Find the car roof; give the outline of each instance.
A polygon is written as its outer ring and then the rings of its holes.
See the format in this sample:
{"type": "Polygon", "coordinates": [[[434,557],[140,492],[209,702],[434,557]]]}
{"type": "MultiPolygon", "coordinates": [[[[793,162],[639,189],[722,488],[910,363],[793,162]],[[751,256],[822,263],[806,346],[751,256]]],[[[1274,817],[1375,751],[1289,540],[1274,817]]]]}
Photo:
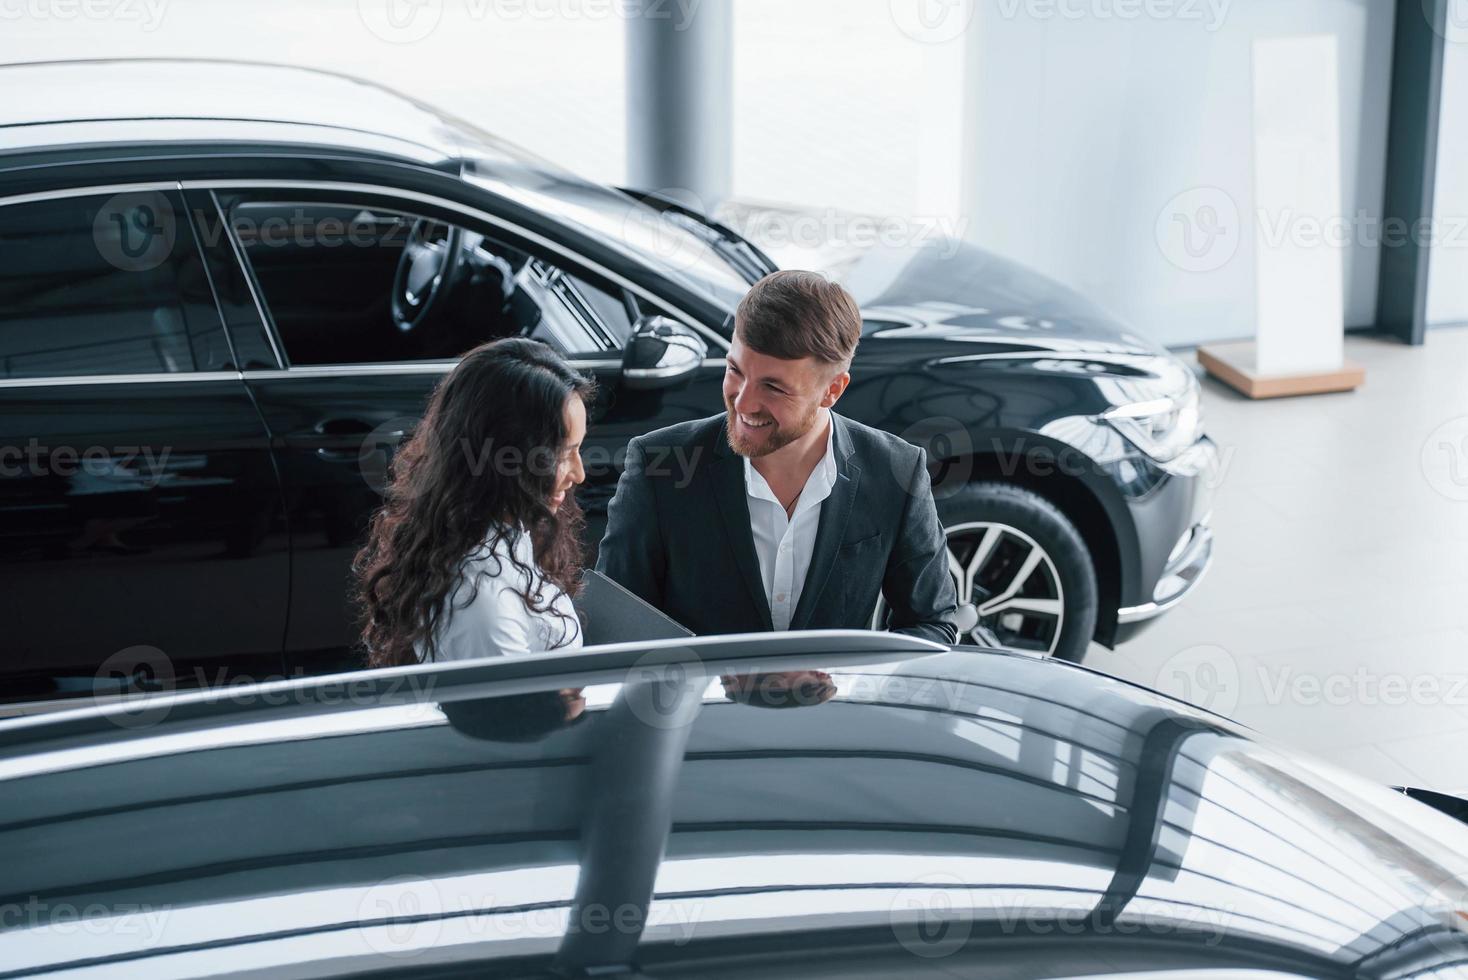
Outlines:
{"type": "Polygon", "coordinates": [[[1,977],[70,966],[78,976],[347,975],[382,969],[500,976],[543,970],[553,957],[567,974],[642,960],[652,976],[711,975],[737,956],[776,956],[718,976],[856,975],[846,953],[878,956],[861,975],[969,974],[969,929],[985,957],[1030,956],[1018,975],[1057,975],[1060,958],[1100,951],[1067,942],[1108,941],[1112,967],[1287,965],[1301,975],[1337,976],[1362,958],[1415,944],[1440,960],[1463,952],[1463,941],[1431,930],[1430,894],[1449,854],[1468,850],[1468,831],[1424,807],[1253,742],[1237,728],[1136,687],[1063,663],[868,632],[815,631],[625,644],[543,656],[423,665],[163,698],[0,723],[0,849],[9,861],[0,905],[31,917],[0,934],[1,977]],[[964,912],[956,947],[924,927],[923,910],[964,912]],[[1054,907],[1082,915],[1082,935],[1053,927],[1054,907]],[[91,909],[86,930],[54,928],[72,909],[91,909]],[[827,972],[796,970],[778,957],[814,958],[827,972]]]}
{"type": "Polygon", "coordinates": [[[287,146],[317,145],[448,165],[471,148],[474,155],[543,166],[546,162],[435,108],[370,81],[333,72],[262,62],[191,59],[108,59],[0,64],[0,90],[26,95],[0,102],[0,153],[79,144],[114,146],[166,143],[240,142],[287,146]]]}

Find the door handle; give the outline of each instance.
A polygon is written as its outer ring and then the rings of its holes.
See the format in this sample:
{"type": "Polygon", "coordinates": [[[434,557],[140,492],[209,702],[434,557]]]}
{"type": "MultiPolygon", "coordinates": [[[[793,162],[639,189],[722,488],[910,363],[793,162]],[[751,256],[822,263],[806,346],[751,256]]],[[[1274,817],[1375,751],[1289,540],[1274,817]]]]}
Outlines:
{"type": "Polygon", "coordinates": [[[334,418],[320,421],[309,430],[290,434],[284,440],[290,448],[313,450],[319,459],[334,462],[356,462],[366,450],[379,448],[390,449],[401,443],[408,433],[405,429],[387,429],[374,426],[366,420],[351,418],[334,418]]]}

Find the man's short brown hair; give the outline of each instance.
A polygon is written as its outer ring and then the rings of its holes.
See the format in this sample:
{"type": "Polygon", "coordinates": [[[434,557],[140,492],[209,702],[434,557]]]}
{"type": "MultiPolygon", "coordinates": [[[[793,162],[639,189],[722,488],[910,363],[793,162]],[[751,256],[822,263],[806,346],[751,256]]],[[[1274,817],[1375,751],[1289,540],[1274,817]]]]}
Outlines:
{"type": "Polygon", "coordinates": [[[766,276],[753,285],[738,306],[735,316],[735,332],[746,346],[761,354],[787,360],[813,357],[832,366],[848,367],[861,336],[862,322],[857,303],[845,289],[818,273],[798,270],[782,270],[766,276]]]}

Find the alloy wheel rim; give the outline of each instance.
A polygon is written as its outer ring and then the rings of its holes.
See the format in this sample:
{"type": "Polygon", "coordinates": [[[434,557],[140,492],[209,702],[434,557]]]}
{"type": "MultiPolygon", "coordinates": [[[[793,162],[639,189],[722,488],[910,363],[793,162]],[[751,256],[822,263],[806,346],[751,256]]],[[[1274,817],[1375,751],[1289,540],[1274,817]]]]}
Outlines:
{"type": "MultiPolygon", "coordinates": [[[[960,644],[990,645],[978,628],[990,629],[1004,647],[1041,656],[1053,656],[1064,627],[1064,592],[1054,560],[1034,538],[1012,525],[991,521],[973,521],[946,527],[948,565],[960,598],[958,616],[960,644]]],[[[885,602],[880,600],[873,626],[881,627],[886,615],[885,602]]]]}
{"type": "Polygon", "coordinates": [[[1060,639],[1064,622],[1064,592],[1054,560],[1034,538],[1014,526],[999,522],[981,521],[953,525],[946,529],[949,567],[960,596],[960,619],[966,639],[981,642],[973,633],[978,625],[989,628],[1005,647],[1046,656],[1053,655],[1060,639]]]}

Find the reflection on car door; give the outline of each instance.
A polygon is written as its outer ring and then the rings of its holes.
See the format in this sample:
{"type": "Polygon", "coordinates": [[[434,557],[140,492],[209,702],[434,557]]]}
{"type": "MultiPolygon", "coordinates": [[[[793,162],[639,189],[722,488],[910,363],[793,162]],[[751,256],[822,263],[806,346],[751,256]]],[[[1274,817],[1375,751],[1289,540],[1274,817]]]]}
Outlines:
{"type": "Polygon", "coordinates": [[[239,675],[266,677],[280,673],[289,570],[286,538],[275,533],[284,505],[264,427],[238,372],[182,202],[173,191],[0,204],[0,587],[7,623],[0,660],[0,698],[36,698],[132,685],[167,689],[239,675]]]}

